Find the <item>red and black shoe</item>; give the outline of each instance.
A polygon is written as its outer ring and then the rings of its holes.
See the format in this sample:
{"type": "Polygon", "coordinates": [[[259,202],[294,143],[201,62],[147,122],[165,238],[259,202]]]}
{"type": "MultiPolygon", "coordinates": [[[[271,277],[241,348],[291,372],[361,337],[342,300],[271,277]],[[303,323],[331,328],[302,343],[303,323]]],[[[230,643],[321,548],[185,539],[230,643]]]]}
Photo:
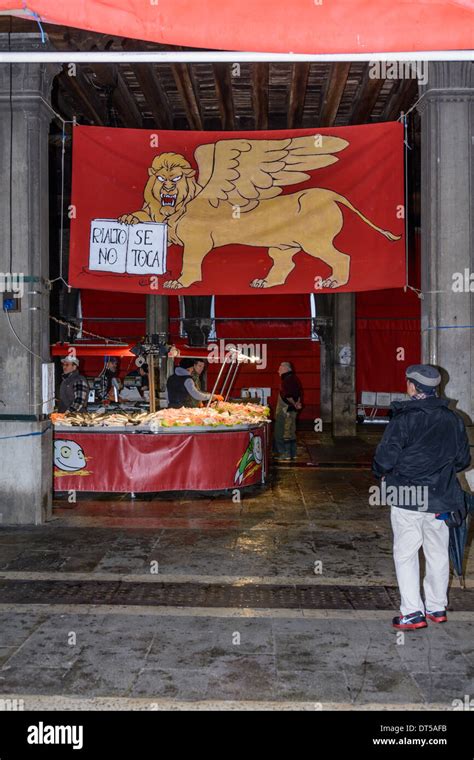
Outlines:
{"type": "Polygon", "coordinates": [[[426,611],[426,618],[435,623],[442,623],[447,622],[447,615],[445,610],[440,611],[436,611],[432,612],[426,611]]]}
{"type": "Polygon", "coordinates": [[[422,611],[417,611],[408,615],[394,617],[392,623],[393,627],[400,630],[411,630],[428,627],[427,626],[426,618],[422,611]]]}

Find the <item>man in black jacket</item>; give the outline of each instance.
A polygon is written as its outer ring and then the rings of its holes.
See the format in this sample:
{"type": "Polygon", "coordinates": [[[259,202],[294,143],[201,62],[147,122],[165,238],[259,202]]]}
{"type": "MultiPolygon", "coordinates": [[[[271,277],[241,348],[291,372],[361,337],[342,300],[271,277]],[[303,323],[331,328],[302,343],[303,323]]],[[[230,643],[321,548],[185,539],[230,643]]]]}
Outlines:
{"type": "Polygon", "coordinates": [[[194,402],[202,403],[212,399],[212,401],[223,401],[223,396],[204,392],[198,390],[191,376],[195,364],[195,360],[191,358],[183,358],[175,369],[174,374],[169,377],[167,381],[167,386],[168,404],[169,408],[192,407],[196,405],[194,402]]]}
{"type": "Polygon", "coordinates": [[[438,370],[429,365],[412,365],[406,370],[408,401],[392,403],[393,416],[375,453],[372,470],[381,481],[382,502],[391,506],[391,519],[394,537],[394,560],[401,597],[401,616],[393,618],[393,626],[398,629],[413,629],[427,627],[426,618],[437,623],[446,621],[447,590],[449,579],[449,530],[445,522],[446,512],[462,512],[464,508],[464,493],[455,474],[470,465],[470,451],[468,438],[462,418],[448,408],[448,400],[438,398],[437,391],[441,378],[438,370]],[[424,605],[420,594],[419,571],[419,548],[423,546],[426,568],[424,583],[424,605]]]}

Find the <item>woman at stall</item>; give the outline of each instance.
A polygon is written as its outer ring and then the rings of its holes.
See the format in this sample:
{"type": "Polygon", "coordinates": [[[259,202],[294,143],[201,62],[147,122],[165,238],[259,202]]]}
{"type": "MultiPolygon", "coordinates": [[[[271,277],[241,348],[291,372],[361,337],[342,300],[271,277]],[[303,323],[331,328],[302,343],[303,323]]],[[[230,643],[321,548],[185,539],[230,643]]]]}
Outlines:
{"type": "MultiPolygon", "coordinates": [[[[202,379],[202,375],[206,367],[206,363],[204,359],[195,358],[193,361],[193,366],[191,372],[191,377],[197,390],[201,391],[203,390],[202,379]]],[[[192,403],[190,405],[194,407],[199,407],[202,402],[201,402],[196,399],[192,399],[192,403]]]]}

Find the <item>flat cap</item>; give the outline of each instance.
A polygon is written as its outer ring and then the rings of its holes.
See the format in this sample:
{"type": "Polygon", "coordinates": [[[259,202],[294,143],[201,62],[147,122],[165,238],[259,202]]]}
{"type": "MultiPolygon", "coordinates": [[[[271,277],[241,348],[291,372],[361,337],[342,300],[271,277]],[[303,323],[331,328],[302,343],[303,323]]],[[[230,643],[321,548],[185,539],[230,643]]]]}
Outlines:
{"type": "Polygon", "coordinates": [[[431,388],[437,387],[441,381],[441,376],[438,370],[434,366],[423,364],[416,365],[410,365],[406,370],[406,378],[416,383],[431,388]]]}

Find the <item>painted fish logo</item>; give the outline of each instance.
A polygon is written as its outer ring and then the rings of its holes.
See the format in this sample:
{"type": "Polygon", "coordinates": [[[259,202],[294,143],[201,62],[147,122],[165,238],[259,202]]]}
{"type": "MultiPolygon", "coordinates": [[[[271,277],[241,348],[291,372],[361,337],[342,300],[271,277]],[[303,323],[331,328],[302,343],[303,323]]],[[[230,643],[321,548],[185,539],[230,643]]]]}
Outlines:
{"type": "Polygon", "coordinates": [[[86,460],[84,452],[81,446],[72,440],[59,439],[54,442],[54,464],[59,469],[68,472],[75,472],[83,469],[86,464],[86,460]]]}
{"type": "Polygon", "coordinates": [[[239,485],[252,474],[261,465],[263,458],[262,441],[260,437],[250,433],[250,441],[243,455],[239,461],[235,475],[234,482],[239,485]]]}

